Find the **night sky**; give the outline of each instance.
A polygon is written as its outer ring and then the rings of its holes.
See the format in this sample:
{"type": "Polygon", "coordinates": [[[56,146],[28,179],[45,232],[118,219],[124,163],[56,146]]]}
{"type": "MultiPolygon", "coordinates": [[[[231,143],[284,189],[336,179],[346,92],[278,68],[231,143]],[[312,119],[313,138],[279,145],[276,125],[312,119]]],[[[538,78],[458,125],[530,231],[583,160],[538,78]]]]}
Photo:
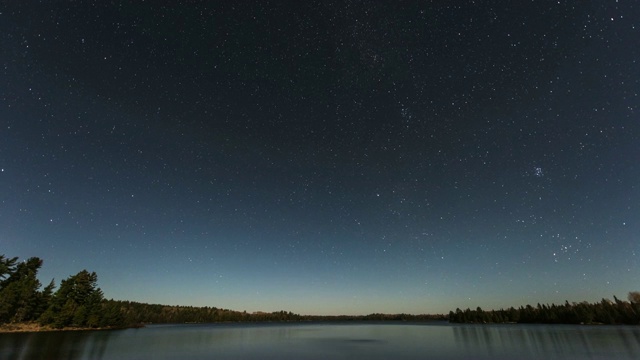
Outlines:
{"type": "Polygon", "coordinates": [[[349,1],[64,1],[5,1],[0,8],[0,255],[42,258],[41,283],[61,280],[84,269],[97,272],[105,298],[177,305],[211,306],[250,311],[291,311],[304,314],[439,313],[466,307],[497,308],[529,304],[621,298],[640,287],[640,6],[636,1],[349,1]]]}

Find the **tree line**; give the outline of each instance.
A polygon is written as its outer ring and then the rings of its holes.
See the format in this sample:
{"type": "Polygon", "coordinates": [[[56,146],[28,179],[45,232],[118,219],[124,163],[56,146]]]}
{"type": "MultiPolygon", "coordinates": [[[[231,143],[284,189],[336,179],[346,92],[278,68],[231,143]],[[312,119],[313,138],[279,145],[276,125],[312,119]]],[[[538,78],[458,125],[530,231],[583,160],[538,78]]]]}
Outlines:
{"type": "Polygon", "coordinates": [[[309,322],[332,321],[340,322],[355,321],[417,321],[446,320],[446,316],[442,315],[381,314],[377,313],[366,315],[341,315],[337,316],[303,315],[285,311],[247,313],[246,311],[240,311],[211,307],[173,306],[141,303],[128,301],[106,300],[111,306],[116,307],[120,310],[124,323],[129,324],[176,323],[203,323],[226,322],[309,322]]]}
{"type": "Polygon", "coordinates": [[[105,299],[102,291],[97,285],[97,273],[84,270],[62,281],[57,289],[53,280],[43,289],[36,275],[44,262],[36,256],[19,263],[17,257],[11,258],[0,255],[0,324],[37,322],[41,325],[56,328],[74,327],[79,328],[110,328],[131,327],[156,323],[201,323],[224,322],[267,322],[308,321],[420,321],[445,319],[444,315],[374,314],[359,316],[331,316],[301,315],[285,311],[247,313],[246,311],[238,311],[213,307],[172,306],[105,299]]]}
{"type": "Polygon", "coordinates": [[[447,315],[375,314],[356,316],[349,315],[335,316],[301,315],[284,311],[250,313],[213,307],[172,306],[105,299],[103,292],[97,285],[97,273],[84,270],[61,281],[56,290],[54,279],[44,289],[36,276],[44,261],[35,256],[19,263],[17,257],[11,258],[0,255],[0,324],[37,322],[41,325],[56,328],[74,327],[79,328],[123,328],[155,323],[265,322],[336,321],[418,321],[447,320],[456,323],[554,323],[575,324],[583,323],[622,324],[640,324],[640,292],[629,293],[629,302],[614,297],[614,301],[605,300],[592,304],[584,302],[560,305],[542,305],[486,311],[480,308],[452,311],[447,315]]]}
{"type": "Polygon", "coordinates": [[[513,308],[485,311],[479,307],[475,310],[468,309],[464,310],[458,309],[449,313],[449,321],[455,323],[532,323],[555,324],[619,324],[636,325],[640,324],[640,292],[629,292],[627,301],[621,300],[614,296],[614,301],[603,299],[599,302],[595,303],[582,302],[578,303],[570,303],[566,301],[564,305],[542,305],[538,303],[536,307],[529,305],[513,308]]]}
{"type": "Polygon", "coordinates": [[[339,322],[354,321],[415,321],[446,320],[445,315],[380,314],[358,315],[325,316],[317,315],[302,315],[285,311],[247,313],[246,311],[240,311],[211,307],[173,306],[141,303],[128,301],[106,300],[110,307],[119,308],[124,323],[132,325],[140,324],[167,323],[204,323],[227,322],[306,322],[335,321],[339,322]]]}

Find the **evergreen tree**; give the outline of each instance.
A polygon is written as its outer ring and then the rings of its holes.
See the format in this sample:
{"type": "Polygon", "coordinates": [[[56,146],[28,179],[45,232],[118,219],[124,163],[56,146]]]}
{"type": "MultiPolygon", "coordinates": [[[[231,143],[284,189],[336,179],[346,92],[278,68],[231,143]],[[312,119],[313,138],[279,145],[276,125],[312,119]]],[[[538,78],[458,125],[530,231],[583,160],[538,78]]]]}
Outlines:
{"type": "Polygon", "coordinates": [[[95,272],[90,273],[86,270],[82,270],[81,272],[62,281],[58,290],[53,297],[49,307],[40,318],[41,324],[51,324],[55,327],[59,328],[67,326],[84,327],[99,327],[102,323],[102,311],[103,293],[97,286],[97,276],[95,272]]]}
{"type": "Polygon", "coordinates": [[[16,264],[18,257],[10,258],[6,258],[3,253],[0,257],[0,289],[4,288],[4,280],[11,276],[15,272],[16,264]]]}
{"type": "Polygon", "coordinates": [[[40,296],[39,289],[41,285],[37,278],[37,272],[42,264],[42,260],[38,258],[34,257],[15,265],[16,258],[6,260],[1,256],[3,265],[2,266],[5,278],[0,285],[0,323],[29,321],[33,319],[39,307],[40,296]]]}
{"type": "Polygon", "coordinates": [[[53,278],[50,283],[39,293],[38,307],[34,314],[33,319],[38,319],[46,310],[50,306],[51,300],[52,302],[55,287],[55,283],[53,278]]]}
{"type": "MultiPolygon", "coordinates": [[[[119,302],[118,302],[112,300],[103,302],[102,313],[98,326],[103,327],[113,326],[114,327],[120,327],[125,326],[123,315],[121,310],[119,302]]],[[[133,322],[130,324],[134,324],[133,322]]]]}

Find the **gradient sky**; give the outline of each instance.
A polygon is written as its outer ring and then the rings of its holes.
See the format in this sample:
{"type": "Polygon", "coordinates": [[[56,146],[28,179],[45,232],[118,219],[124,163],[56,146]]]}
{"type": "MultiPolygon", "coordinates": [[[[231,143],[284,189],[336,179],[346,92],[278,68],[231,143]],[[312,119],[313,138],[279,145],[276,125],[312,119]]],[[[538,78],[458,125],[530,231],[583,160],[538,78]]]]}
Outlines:
{"type": "Polygon", "coordinates": [[[251,311],[286,310],[304,314],[439,313],[466,307],[496,308],[541,303],[626,298],[627,292],[640,290],[640,8],[636,1],[458,1],[383,2],[353,1],[124,2],[10,1],[0,6],[0,255],[44,258],[40,281],[61,280],[83,269],[97,272],[105,297],[140,302],[218,307],[251,311]]]}

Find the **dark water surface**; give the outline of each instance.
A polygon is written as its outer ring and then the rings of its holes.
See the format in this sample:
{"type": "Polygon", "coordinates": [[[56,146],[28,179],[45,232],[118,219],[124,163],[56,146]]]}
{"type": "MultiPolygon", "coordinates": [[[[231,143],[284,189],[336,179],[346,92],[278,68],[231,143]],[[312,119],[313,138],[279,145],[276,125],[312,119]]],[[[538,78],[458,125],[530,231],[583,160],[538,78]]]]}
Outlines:
{"type": "Polygon", "coordinates": [[[374,324],[368,323],[342,324],[313,323],[309,324],[225,324],[190,325],[160,325],[128,330],[0,334],[0,359],[236,359],[470,359],[640,359],[640,327],[611,326],[529,325],[452,325],[445,323],[423,324],[390,323],[374,324]]]}

